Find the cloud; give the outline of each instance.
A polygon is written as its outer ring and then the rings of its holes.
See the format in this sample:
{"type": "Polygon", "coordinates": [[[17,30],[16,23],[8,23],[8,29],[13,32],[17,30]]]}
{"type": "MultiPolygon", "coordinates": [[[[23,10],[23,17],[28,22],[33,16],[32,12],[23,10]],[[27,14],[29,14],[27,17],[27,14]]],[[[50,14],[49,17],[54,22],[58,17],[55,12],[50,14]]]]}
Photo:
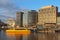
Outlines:
{"type": "Polygon", "coordinates": [[[13,2],[16,0],[0,0],[0,14],[3,15],[10,16],[15,16],[16,11],[20,11],[20,8],[13,2]],[[14,14],[15,15],[13,15],[13,14],[14,14]]]}

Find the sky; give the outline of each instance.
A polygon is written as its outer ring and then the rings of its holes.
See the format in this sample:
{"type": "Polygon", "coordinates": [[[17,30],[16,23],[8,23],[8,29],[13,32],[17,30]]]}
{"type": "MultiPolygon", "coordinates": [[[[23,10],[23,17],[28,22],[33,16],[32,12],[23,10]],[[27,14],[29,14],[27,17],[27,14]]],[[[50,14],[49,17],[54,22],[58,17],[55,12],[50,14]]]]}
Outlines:
{"type": "Polygon", "coordinates": [[[60,11],[60,0],[0,0],[0,15],[11,16],[11,17],[15,17],[16,12],[19,11],[24,10],[22,9],[31,10],[37,10],[38,11],[41,7],[51,5],[57,6],[58,8],[59,13],[60,11]]]}

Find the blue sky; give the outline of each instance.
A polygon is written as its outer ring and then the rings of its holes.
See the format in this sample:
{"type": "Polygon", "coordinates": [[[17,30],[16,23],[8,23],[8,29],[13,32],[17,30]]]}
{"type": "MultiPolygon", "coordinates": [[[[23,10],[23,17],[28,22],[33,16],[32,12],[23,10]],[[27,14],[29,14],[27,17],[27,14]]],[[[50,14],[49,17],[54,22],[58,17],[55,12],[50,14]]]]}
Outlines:
{"type": "Polygon", "coordinates": [[[37,10],[42,7],[45,6],[51,5],[58,6],[60,10],[60,5],[59,7],[60,3],[60,0],[22,0],[20,3],[20,7],[23,7],[27,9],[31,9],[29,10],[33,9],[37,10]]]}
{"type": "Polygon", "coordinates": [[[35,10],[39,11],[38,10],[38,9],[44,6],[53,5],[58,7],[58,8],[60,12],[60,0],[0,0],[0,15],[2,15],[14,17],[16,12],[18,11],[22,11],[20,10],[22,9],[35,10]]]}

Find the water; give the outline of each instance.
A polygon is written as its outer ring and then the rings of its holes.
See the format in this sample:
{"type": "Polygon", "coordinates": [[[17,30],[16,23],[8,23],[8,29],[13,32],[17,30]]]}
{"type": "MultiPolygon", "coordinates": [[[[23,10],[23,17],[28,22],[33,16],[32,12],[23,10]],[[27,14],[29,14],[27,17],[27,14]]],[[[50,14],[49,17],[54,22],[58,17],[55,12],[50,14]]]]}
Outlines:
{"type": "Polygon", "coordinates": [[[22,34],[24,35],[19,34],[15,34],[9,35],[4,31],[0,31],[0,40],[60,40],[60,33],[31,33],[28,35],[29,34],[26,35],[22,34]]]}

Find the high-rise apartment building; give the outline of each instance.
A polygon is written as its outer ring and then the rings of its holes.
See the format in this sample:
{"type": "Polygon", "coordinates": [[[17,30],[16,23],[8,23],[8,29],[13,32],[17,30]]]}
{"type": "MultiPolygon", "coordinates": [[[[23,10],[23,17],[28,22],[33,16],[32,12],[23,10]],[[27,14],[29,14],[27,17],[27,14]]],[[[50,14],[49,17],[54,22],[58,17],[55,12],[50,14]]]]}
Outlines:
{"type": "Polygon", "coordinates": [[[31,26],[29,27],[34,26],[36,26],[37,22],[37,12],[34,10],[29,11],[25,10],[21,12],[17,12],[16,15],[16,25],[22,27],[22,26],[26,27],[24,26],[28,27],[31,26]]]}
{"type": "Polygon", "coordinates": [[[37,23],[37,12],[35,10],[27,11],[25,9],[23,16],[23,25],[26,26],[35,26],[37,23]]]}
{"type": "Polygon", "coordinates": [[[28,26],[28,10],[24,10],[23,13],[24,11],[23,18],[23,24],[24,28],[26,26],[28,26]]]}
{"type": "Polygon", "coordinates": [[[16,25],[20,27],[24,26],[23,25],[23,12],[17,12],[16,15],[16,25]]]}
{"type": "Polygon", "coordinates": [[[37,12],[34,10],[32,10],[28,12],[28,26],[36,26],[37,22],[37,12]]]}
{"type": "Polygon", "coordinates": [[[42,25],[49,24],[56,24],[57,20],[57,18],[58,8],[56,6],[50,5],[52,6],[45,6],[40,9],[39,8],[38,15],[38,24],[44,26],[42,25]]]}

